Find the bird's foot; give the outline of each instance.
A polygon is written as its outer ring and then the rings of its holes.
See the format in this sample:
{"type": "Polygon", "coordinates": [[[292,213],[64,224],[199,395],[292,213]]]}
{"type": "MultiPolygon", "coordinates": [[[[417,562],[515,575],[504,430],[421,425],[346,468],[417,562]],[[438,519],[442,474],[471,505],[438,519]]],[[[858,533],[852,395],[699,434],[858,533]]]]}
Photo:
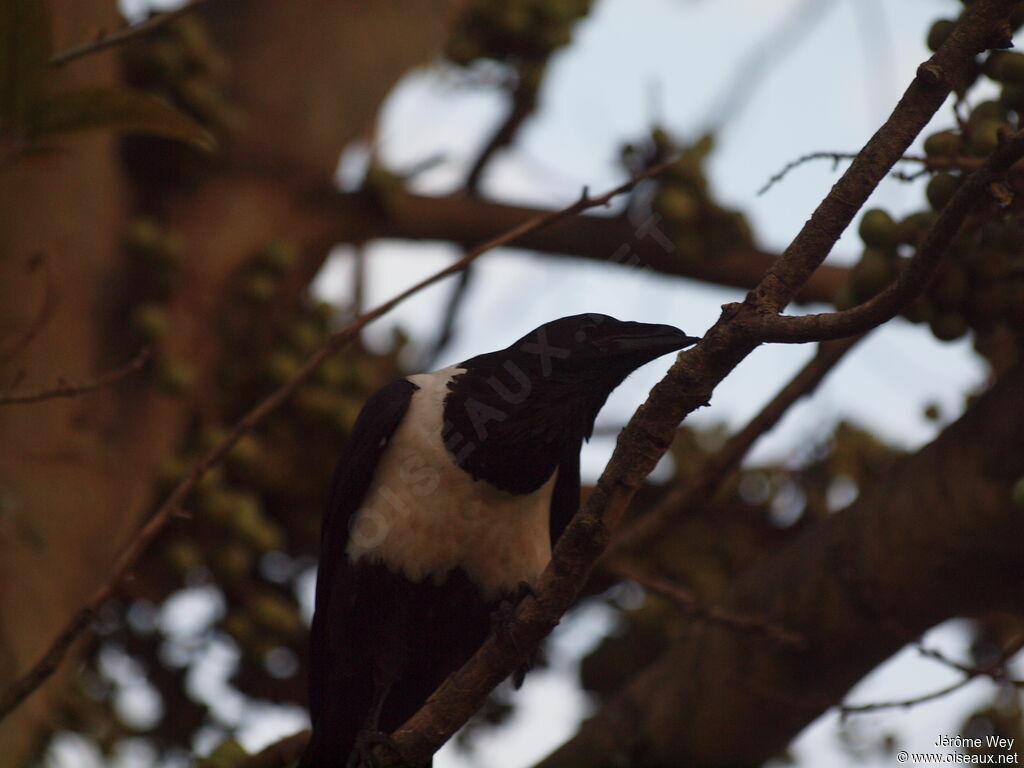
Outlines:
{"type": "Polygon", "coordinates": [[[384,732],[375,730],[364,730],[359,735],[351,753],[346,763],[346,768],[374,768],[377,764],[373,753],[376,748],[380,747],[390,752],[399,765],[404,765],[404,758],[395,741],[390,735],[384,732]]]}
{"type": "Polygon", "coordinates": [[[535,595],[531,585],[524,581],[520,581],[514,592],[500,602],[495,610],[491,615],[491,630],[500,644],[513,651],[517,651],[519,647],[514,630],[514,616],[516,607],[526,597],[535,595]]]}

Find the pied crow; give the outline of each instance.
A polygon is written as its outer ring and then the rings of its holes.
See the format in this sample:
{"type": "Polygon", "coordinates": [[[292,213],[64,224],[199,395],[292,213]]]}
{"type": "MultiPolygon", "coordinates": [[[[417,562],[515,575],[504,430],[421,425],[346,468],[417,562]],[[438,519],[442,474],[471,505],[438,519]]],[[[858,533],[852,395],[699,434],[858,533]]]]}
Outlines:
{"type": "Polygon", "coordinates": [[[322,526],[321,552],[310,641],[309,701],[313,733],[299,768],[328,768],[368,764],[369,747],[404,723],[451,672],[460,667],[488,636],[495,610],[536,578],[549,561],[552,546],[579,507],[579,459],[582,442],[591,436],[596,416],[611,392],[638,366],[698,341],[671,326],[624,322],[600,314],[582,314],[548,322],[502,350],[480,355],[433,373],[414,375],[388,384],[371,396],[358,416],[338,464],[322,526]]]}

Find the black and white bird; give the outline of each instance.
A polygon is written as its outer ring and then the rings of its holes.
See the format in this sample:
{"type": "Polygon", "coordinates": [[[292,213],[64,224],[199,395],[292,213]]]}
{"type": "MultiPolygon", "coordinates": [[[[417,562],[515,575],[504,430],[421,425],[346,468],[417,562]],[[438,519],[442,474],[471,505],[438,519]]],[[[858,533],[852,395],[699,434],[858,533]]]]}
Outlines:
{"type": "Polygon", "coordinates": [[[311,634],[309,691],[312,736],[299,768],[333,768],[359,762],[370,741],[402,725],[446,677],[465,662],[488,636],[496,609],[539,575],[549,560],[552,546],[579,506],[579,454],[607,397],[635,368],[698,341],[671,326],[624,322],[600,314],[583,314],[548,322],[507,347],[432,373],[409,376],[384,386],[367,401],[353,428],[336,471],[322,527],[321,553],[311,634]]]}

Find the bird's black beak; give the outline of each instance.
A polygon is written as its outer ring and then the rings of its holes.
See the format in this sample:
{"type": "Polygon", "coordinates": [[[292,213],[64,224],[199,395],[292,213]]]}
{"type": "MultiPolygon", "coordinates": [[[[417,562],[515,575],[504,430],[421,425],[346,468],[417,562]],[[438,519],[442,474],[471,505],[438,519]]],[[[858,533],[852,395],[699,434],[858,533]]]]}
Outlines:
{"type": "Polygon", "coordinates": [[[700,341],[700,337],[693,337],[670,325],[637,323],[624,323],[625,327],[621,332],[605,340],[608,345],[608,350],[612,355],[638,358],[649,361],[668,353],[690,346],[700,341]]]}

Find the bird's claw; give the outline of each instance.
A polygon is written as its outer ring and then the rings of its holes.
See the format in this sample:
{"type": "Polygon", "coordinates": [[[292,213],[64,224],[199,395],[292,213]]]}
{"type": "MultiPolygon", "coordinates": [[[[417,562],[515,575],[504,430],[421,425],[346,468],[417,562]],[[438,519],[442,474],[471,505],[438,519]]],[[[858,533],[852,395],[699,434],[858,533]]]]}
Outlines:
{"type": "Polygon", "coordinates": [[[491,629],[498,642],[513,652],[519,651],[519,644],[515,635],[514,626],[514,614],[517,606],[526,596],[536,596],[529,582],[520,581],[515,591],[505,599],[501,600],[491,616],[491,629]]]}

